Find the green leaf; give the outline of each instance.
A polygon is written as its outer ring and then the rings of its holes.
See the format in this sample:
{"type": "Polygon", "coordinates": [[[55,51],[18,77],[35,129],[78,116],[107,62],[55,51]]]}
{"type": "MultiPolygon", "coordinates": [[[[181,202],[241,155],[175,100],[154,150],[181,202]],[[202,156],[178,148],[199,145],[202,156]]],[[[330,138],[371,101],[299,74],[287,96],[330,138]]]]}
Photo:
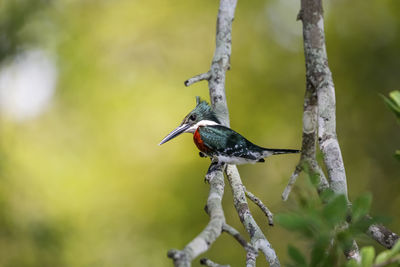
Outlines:
{"type": "Polygon", "coordinates": [[[343,231],[339,231],[339,233],[337,233],[337,240],[339,244],[340,247],[345,251],[346,251],[350,250],[353,246],[353,237],[348,229],[347,229],[343,231]]]}
{"type": "Polygon", "coordinates": [[[317,224],[321,221],[317,219],[319,218],[314,218],[309,215],[308,217],[298,214],[279,214],[275,216],[275,220],[278,224],[287,229],[292,231],[296,231],[302,233],[305,237],[309,238],[313,237],[316,233],[315,234],[315,229],[319,229],[318,225],[317,224]]]}
{"type": "Polygon", "coordinates": [[[399,239],[393,247],[392,246],[391,252],[394,254],[392,255],[399,253],[400,253],[400,242],[399,239]]]}
{"type": "Polygon", "coordinates": [[[301,230],[308,226],[307,225],[306,221],[305,223],[305,219],[297,214],[279,214],[275,216],[275,221],[280,225],[285,228],[289,230],[301,230]]]}
{"type": "Polygon", "coordinates": [[[306,260],[302,253],[295,247],[291,245],[288,245],[288,253],[290,257],[296,264],[296,266],[307,266],[306,260]]]}
{"type": "Polygon", "coordinates": [[[353,220],[353,221],[350,225],[350,230],[353,235],[358,235],[365,232],[369,227],[369,226],[378,221],[374,218],[366,217],[364,217],[357,220],[353,220]]]}
{"type": "Polygon", "coordinates": [[[400,241],[398,241],[392,248],[392,249],[384,251],[378,255],[376,259],[376,263],[381,263],[386,261],[396,256],[400,256],[400,241]]]}
{"type": "MultiPolygon", "coordinates": [[[[393,246],[391,250],[386,250],[382,252],[376,257],[375,264],[380,264],[385,262],[392,258],[397,256],[398,258],[400,255],[400,241],[396,241],[398,242],[393,246]]],[[[400,261],[399,259],[398,261],[400,261]]]]}
{"type": "Polygon", "coordinates": [[[384,262],[394,257],[399,256],[400,256],[400,241],[397,241],[395,245],[390,250],[386,250],[380,253],[377,257],[375,261],[375,264],[379,264],[384,262]]]}
{"type": "Polygon", "coordinates": [[[390,252],[391,251],[387,250],[382,252],[376,257],[375,264],[380,264],[386,261],[390,258],[391,254],[390,256],[390,252]]]}
{"type": "Polygon", "coordinates": [[[359,197],[353,202],[352,209],[352,219],[353,221],[357,221],[367,215],[370,209],[371,204],[372,200],[372,195],[369,193],[365,194],[364,194],[359,197]]]}
{"type": "Polygon", "coordinates": [[[389,97],[389,98],[383,95],[381,95],[384,100],[385,104],[393,111],[396,113],[400,111],[400,107],[398,103],[396,103],[394,99],[391,97],[389,97]]]}
{"type": "Polygon", "coordinates": [[[398,160],[400,161],[400,150],[396,150],[395,153],[394,157],[398,160]]]}
{"type": "Polygon", "coordinates": [[[375,255],[375,249],[371,246],[367,246],[369,247],[363,247],[361,250],[361,261],[362,267],[370,267],[372,266],[375,255]]]}
{"type": "Polygon", "coordinates": [[[303,167],[304,172],[308,174],[311,184],[315,187],[319,184],[320,180],[320,178],[318,174],[312,171],[312,170],[309,165],[309,163],[305,163],[304,162],[303,167]]]}
{"type": "Polygon", "coordinates": [[[330,226],[334,226],[340,222],[344,221],[347,213],[347,201],[344,195],[337,195],[337,196],[328,203],[327,203],[323,209],[322,213],[323,217],[327,220],[330,225],[330,226]]]}
{"type": "Polygon", "coordinates": [[[389,95],[392,101],[399,107],[400,107],[400,91],[398,90],[394,90],[396,91],[392,91],[389,95]]]}
{"type": "Polygon", "coordinates": [[[400,93],[399,91],[393,91],[389,94],[390,98],[387,97],[383,95],[381,95],[386,105],[394,112],[398,119],[400,119],[400,104],[399,100],[400,96],[399,97],[400,93]]]}
{"type": "Polygon", "coordinates": [[[361,265],[354,259],[350,259],[352,260],[347,261],[345,266],[348,267],[358,267],[361,265]]]}
{"type": "Polygon", "coordinates": [[[311,252],[311,266],[319,266],[320,263],[323,262],[324,259],[327,255],[327,250],[329,246],[330,239],[326,237],[322,236],[315,242],[315,243],[311,252]]]}
{"type": "Polygon", "coordinates": [[[331,201],[335,196],[335,194],[332,189],[327,189],[322,192],[320,196],[323,203],[327,203],[331,201]]]}

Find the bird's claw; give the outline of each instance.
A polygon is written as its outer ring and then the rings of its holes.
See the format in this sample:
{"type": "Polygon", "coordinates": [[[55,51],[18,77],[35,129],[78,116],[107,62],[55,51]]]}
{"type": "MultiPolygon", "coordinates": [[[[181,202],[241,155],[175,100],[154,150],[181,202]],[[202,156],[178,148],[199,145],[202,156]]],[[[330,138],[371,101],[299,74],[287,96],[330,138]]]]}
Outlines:
{"type": "Polygon", "coordinates": [[[209,184],[214,175],[214,172],[219,170],[220,167],[223,166],[224,163],[221,163],[216,161],[212,161],[206,175],[205,176],[204,182],[209,184]]]}
{"type": "Polygon", "coordinates": [[[208,156],[204,153],[202,152],[199,152],[199,156],[203,158],[206,157],[208,156]]]}
{"type": "Polygon", "coordinates": [[[204,182],[205,184],[209,184],[212,177],[210,173],[208,173],[205,175],[204,182]]]}

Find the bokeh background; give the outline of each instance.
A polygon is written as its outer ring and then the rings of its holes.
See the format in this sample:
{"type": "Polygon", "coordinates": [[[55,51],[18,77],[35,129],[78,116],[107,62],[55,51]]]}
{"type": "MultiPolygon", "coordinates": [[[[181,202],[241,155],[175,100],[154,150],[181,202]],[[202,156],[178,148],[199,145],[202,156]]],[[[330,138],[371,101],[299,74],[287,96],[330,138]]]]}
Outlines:
{"type": "MultiPolygon", "coordinates": [[[[218,1],[158,0],[137,1],[127,0],[102,1],[88,0],[1,0],[0,8],[0,266],[172,266],[165,253],[171,248],[181,248],[207,225],[208,217],[203,210],[209,187],[203,182],[209,160],[199,158],[190,135],[184,135],[160,147],[158,143],[194,107],[196,94],[208,99],[208,90],[205,82],[185,88],[182,81],[196,74],[207,71],[213,54],[218,1]]],[[[373,196],[372,214],[390,217],[389,227],[400,233],[400,163],[393,158],[394,150],[400,147],[399,126],[379,96],[400,88],[400,2],[395,0],[325,0],[326,32],[328,55],[337,93],[337,130],[347,172],[350,198],[354,198],[365,192],[371,192],[373,196]]],[[[295,20],[299,7],[299,1],[293,0],[239,1],[233,28],[232,68],[227,74],[227,95],[232,127],[259,145],[277,148],[297,148],[301,147],[302,107],[305,85],[301,24],[295,20]]],[[[248,189],[259,196],[275,214],[286,211],[293,203],[282,203],[280,196],[298,159],[297,155],[271,157],[266,164],[240,166],[242,178],[248,189]]],[[[268,227],[266,217],[252,204],[254,215],[283,262],[287,262],[287,243],[307,246],[294,235],[278,226],[268,227]]],[[[245,252],[231,237],[222,235],[206,255],[217,262],[240,266],[244,264],[245,252]]],[[[228,186],[223,200],[228,222],[243,231],[233,206],[231,193],[228,186]]],[[[296,190],[301,190],[305,180],[304,175],[299,181],[296,190]]],[[[259,256],[259,263],[264,264],[266,260],[259,256]]],[[[365,243],[377,245],[365,238],[365,243]]]]}

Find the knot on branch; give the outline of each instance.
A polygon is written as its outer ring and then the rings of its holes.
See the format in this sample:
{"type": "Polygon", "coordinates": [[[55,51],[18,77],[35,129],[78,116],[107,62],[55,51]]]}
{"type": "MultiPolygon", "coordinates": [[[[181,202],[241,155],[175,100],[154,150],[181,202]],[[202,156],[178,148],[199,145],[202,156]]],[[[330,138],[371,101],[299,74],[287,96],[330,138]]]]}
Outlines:
{"type": "Polygon", "coordinates": [[[187,263],[189,262],[187,254],[184,252],[176,249],[172,249],[167,252],[167,256],[173,260],[175,266],[179,266],[182,264],[187,263]]]}
{"type": "Polygon", "coordinates": [[[303,19],[303,13],[304,13],[303,9],[300,9],[300,10],[296,18],[297,22],[298,21],[303,19]]]}

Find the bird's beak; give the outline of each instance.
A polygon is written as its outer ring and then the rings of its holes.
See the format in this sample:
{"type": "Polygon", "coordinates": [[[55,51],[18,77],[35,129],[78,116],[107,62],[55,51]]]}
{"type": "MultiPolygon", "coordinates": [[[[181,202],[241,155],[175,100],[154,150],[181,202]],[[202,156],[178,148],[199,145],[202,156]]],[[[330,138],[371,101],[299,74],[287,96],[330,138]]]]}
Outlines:
{"type": "Polygon", "coordinates": [[[161,145],[176,137],[186,131],[191,126],[188,124],[183,124],[179,126],[166,136],[159,144],[160,145],[161,145]]]}

